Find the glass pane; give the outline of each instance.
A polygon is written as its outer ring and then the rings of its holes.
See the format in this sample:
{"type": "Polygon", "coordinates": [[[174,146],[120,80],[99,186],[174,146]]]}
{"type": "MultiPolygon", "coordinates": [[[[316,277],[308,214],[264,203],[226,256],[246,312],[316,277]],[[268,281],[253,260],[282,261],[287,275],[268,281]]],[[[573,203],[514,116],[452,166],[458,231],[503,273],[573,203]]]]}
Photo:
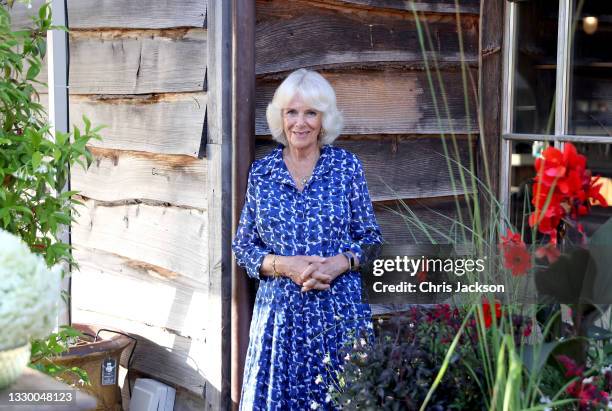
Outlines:
{"type": "Polygon", "coordinates": [[[612,136],[612,1],[592,0],[574,0],[574,8],[572,58],[571,66],[569,134],[612,136]]]}
{"type": "Polygon", "coordinates": [[[518,13],[516,47],[516,57],[513,117],[514,115],[513,133],[554,134],[554,93],[556,82],[557,37],[559,0],[539,0],[517,3],[518,13]]]}
{"type": "Polygon", "coordinates": [[[524,228],[528,231],[528,214],[532,211],[531,198],[532,183],[535,176],[535,160],[548,145],[548,142],[539,141],[535,142],[529,141],[512,141],[511,173],[510,174],[510,211],[511,213],[510,220],[513,225],[519,229],[524,228]]]}
{"type": "MultiPolygon", "coordinates": [[[[593,176],[600,176],[599,181],[603,183],[600,192],[610,205],[612,205],[612,144],[586,144],[575,144],[577,151],[587,157],[587,168],[591,170],[593,176]]],[[[581,219],[586,233],[590,237],[596,229],[608,220],[612,215],[612,207],[604,208],[596,205],[591,208],[591,212],[586,216],[581,219]]]]}

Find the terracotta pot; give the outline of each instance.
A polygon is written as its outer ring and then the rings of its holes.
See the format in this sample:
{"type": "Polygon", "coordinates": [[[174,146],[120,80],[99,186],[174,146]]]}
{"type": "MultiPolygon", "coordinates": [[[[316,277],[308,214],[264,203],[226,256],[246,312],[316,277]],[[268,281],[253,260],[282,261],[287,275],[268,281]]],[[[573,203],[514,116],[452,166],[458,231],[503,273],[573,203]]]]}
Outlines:
{"type": "MultiPolygon", "coordinates": [[[[122,410],[122,402],[121,393],[118,383],[118,372],[121,355],[124,349],[130,344],[131,340],[123,335],[104,332],[100,335],[111,336],[104,339],[99,338],[95,343],[93,338],[88,337],[89,341],[82,341],[53,362],[66,367],[79,367],[88,373],[91,385],[79,386],[81,390],[85,391],[96,397],[98,402],[96,410],[110,410],[115,411],[122,410]],[[114,364],[114,368],[109,366],[114,364]]],[[[89,336],[95,336],[100,327],[82,324],[72,324],[72,327],[89,336]]],[[[78,378],[73,375],[63,377],[67,382],[76,383],[78,378]]]]}

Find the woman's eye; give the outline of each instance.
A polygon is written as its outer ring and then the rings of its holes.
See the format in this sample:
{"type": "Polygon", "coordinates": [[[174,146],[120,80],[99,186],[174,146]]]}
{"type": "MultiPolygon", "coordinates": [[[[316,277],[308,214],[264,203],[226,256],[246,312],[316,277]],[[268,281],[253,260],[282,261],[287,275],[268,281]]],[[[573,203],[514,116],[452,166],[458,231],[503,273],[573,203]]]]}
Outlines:
{"type": "Polygon", "coordinates": [[[306,114],[311,117],[316,117],[317,113],[316,111],[307,111],[306,114]]]}
{"type": "Polygon", "coordinates": [[[286,113],[286,115],[295,115],[296,113],[296,111],[292,109],[291,110],[287,110],[286,113]]]}

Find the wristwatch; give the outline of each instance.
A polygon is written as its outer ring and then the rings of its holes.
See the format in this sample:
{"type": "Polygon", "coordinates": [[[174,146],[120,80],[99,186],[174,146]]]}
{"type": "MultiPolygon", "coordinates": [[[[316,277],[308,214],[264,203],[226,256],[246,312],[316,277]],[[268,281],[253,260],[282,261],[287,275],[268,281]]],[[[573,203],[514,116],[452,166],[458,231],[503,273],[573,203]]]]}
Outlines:
{"type": "Polygon", "coordinates": [[[342,253],[347,259],[349,263],[349,270],[347,271],[353,271],[356,269],[355,260],[353,254],[347,251],[342,253]]]}

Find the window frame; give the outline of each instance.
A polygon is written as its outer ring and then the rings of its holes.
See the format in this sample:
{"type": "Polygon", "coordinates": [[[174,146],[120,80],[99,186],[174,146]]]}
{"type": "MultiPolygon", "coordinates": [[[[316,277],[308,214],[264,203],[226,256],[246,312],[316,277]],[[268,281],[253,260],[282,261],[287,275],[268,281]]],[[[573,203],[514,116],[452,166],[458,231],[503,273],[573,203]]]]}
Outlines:
{"type": "Polygon", "coordinates": [[[503,76],[501,144],[500,179],[500,199],[506,210],[510,208],[511,145],[512,141],[552,141],[555,147],[562,148],[564,142],[589,143],[612,144],[612,140],[609,136],[575,135],[568,134],[568,121],[569,109],[572,45],[573,0],[559,0],[558,30],[557,39],[556,93],[555,104],[555,121],[554,134],[529,134],[512,132],[514,99],[514,86],[517,51],[517,25],[519,4],[511,0],[506,0],[505,5],[503,55],[503,76]]]}

